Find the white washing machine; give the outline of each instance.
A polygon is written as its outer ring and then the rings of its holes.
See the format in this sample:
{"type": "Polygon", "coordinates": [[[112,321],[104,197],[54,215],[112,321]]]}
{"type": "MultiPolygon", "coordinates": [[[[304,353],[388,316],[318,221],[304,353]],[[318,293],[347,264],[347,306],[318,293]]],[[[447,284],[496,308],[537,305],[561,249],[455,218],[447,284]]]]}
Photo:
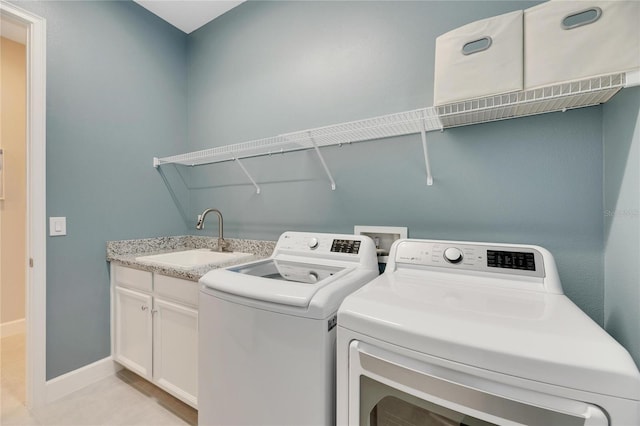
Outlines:
{"type": "Polygon", "coordinates": [[[531,246],[405,239],[394,242],[385,273],[345,299],[338,312],[337,425],[446,425],[635,426],[640,425],[640,374],[629,353],[564,295],[552,255],[541,247],[531,246]]]}
{"type": "Polygon", "coordinates": [[[336,312],[344,297],[379,275],[376,250],[372,240],[366,236],[287,232],[279,238],[273,254],[269,259],[209,272],[201,278],[199,316],[199,424],[222,426],[238,425],[323,426],[335,424],[335,368],[336,312]]]}

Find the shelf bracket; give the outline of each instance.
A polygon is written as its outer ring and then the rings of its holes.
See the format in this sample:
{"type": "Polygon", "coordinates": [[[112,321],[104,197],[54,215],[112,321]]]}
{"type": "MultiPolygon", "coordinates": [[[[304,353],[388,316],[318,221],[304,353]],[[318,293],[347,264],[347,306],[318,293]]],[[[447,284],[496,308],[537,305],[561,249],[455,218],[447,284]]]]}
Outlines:
{"type": "Polygon", "coordinates": [[[429,158],[427,145],[426,128],[426,117],[422,121],[421,132],[421,136],[425,162],[427,179],[427,183],[428,187],[433,185],[433,177],[431,173],[430,161],[429,158]]]}
{"type": "Polygon", "coordinates": [[[336,185],[334,180],[328,167],[321,153],[317,144],[313,138],[311,134],[311,132],[307,132],[309,139],[313,145],[314,148],[327,175],[331,183],[331,189],[334,190],[336,189],[336,185]]]}
{"type": "Polygon", "coordinates": [[[256,193],[260,195],[261,190],[259,186],[252,177],[241,161],[237,158],[234,158],[234,160],[240,167],[245,174],[255,187],[256,189],[256,193]]]}

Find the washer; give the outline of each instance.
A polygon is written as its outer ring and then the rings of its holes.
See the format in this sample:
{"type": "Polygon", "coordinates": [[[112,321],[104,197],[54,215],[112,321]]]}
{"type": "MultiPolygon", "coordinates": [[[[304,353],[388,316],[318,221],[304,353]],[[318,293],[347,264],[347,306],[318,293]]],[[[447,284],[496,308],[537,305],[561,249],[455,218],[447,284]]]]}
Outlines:
{"type": "Polygon", "coordinates": [[[281,426],[330,425],[335,423],[335,364],[336,312],[344,297],[379,275],[375,245],[369,236],[287,232],[279,238],[273,254],[269,259],[209,272],[201,278],[199,314],[199,425],[276,425],[281,426]]]}
{"type": "Polygon", "coordinates": [[[337,425],[543,425],[636,426],[640,424],[640,374],[629,353],[564,295],[552,255],[542,247],[464,242],[404,239],[394,242],[385,273],[345,299],[338,312],[337,425]]]}

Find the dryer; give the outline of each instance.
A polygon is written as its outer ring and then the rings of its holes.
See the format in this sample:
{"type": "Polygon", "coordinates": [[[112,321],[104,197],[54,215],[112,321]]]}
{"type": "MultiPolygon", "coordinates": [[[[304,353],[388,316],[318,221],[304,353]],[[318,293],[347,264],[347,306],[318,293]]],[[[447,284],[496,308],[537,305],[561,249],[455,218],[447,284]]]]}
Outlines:
{"type": "Polygon", "coordinates": [[[640,374],[629,353],[566,297],[563,293],[553,256],[541,246],[405,239],[394,242],[385,273],[345,299],[338,313],[337,425],[449,425],[632,426],[640,424],[640,374]]]}
{"type": "Polygon", "coordinates": [[[336,312],[344,297],[379,275],[375,245],[368,236],[355,235],[286,232],[280,236],[272,256],[268,259],[228,268],[213,270],[202,276],[199,306],[199,425],[229,425],[326,426],[335,423],[335,370],[336,312]]]}

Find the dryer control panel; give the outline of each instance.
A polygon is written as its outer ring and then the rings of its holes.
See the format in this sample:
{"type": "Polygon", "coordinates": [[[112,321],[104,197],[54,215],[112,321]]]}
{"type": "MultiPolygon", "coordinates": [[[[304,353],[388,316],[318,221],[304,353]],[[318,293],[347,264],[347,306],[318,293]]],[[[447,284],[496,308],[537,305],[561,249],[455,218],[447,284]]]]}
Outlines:
{"type": "Polygon", "coordinates": [[[395,257],[395,263],[448,268],[456,270],[463,270],[489,272],[514,275],[537,277],[545,277],[543,255],[535,247],[515,246],[504,246],[447,241],[404,240],[398,243],[396,248],[395,257]]]}

